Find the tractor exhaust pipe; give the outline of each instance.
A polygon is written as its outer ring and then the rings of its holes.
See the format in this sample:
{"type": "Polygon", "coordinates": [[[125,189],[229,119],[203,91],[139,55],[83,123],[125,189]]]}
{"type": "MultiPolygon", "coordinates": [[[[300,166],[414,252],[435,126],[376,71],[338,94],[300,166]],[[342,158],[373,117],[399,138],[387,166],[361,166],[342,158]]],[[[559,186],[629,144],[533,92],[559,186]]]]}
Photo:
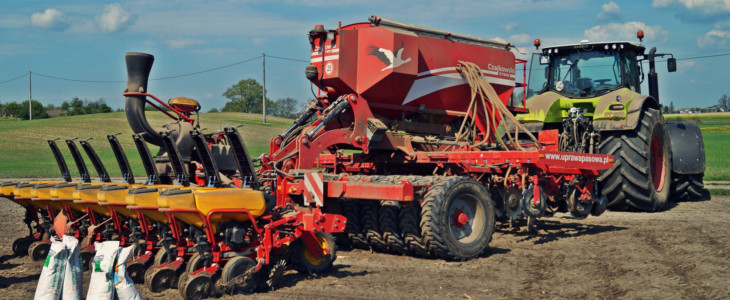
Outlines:
{"type": "MultiPolygon", "coordinates": [[[[150,54],[134,52],[128,52],[125,56],[128,76],[126,92],[135,93],[147,93],[148,78],[154,61],[154,56],[150,54]]],[[[125,96],[125,109],[128,122],[134,133],[137,134],[146,133],[144,140],[158,146],[162,146],[162,138],[159,134],[159,130],[156,130],[151,127],[146,119],[144,107],[145,107],[145,96],[125,96]]]]}

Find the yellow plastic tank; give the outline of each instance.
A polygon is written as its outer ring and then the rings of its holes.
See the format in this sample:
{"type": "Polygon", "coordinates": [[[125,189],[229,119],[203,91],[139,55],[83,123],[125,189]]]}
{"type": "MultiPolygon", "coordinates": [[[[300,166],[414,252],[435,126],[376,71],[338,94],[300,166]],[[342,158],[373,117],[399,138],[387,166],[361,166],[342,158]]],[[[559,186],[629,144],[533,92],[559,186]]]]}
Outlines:
{"type": "MultiPolygon", "coordinates": [[[[262,192],[257,190],[236,188],[192,188],[190,189],[169,189],[160,194],[158,202],[161,208],[181,209],[196,210],[193,212],[173,212],[174,216],[181,221],[194,226],[201,227],[205,221],[202,218],[213,210],[220,209],[247,209],[255,219],[265,213],[266,205],[264,197],[262,192]]],[[[216,213],[211,216],[212,227],[213,231],[217,231],[217,223],[232,221],[236,221],[243,222],[248,220],[248,215],[243,213],[216,213]]]]}
{"type": "Polygon", "coordinates": [[[166,215],[158,210],[157,199],[159,195],[159,192],[165,189],[165,187],[157,186],[147,186],[143,187],[131,188],[125,198],[125,200],[129,208],[137,211],[141,213],[152,220],[164,223],[168,223],[168,219],[166,215]]]}
{"type": "Polygon", "coordinates": [[[64,183],[59,183],[53,186],[50,191],[50,194],[52,201],[67,205],[72,209],[82,214],[86,212],[86,208],[80,204],[74,203],[73,193],[79,184],[80,183],[66,182],[62,182],[64,183]]]}
{"type": "Polygon", "coordinates": [[[14,181],[12,182],[4,182],[0,183],[0,197],[13,197],[13,192],[15,188],[20,182],[14,181]]]}
{"type": "Polygon", "coordinates": [[[73,192],[72,196],[74,200],[74,203],[87,207],[91,209],[95,212],[104,216],[110,216],[110,213],[108,209],[98,204],[98,199],[97,195],[100,190],[102,186],[101,184],[90,184],[87,183],[78,185],[76,189],[73,192]]]}
{"type": "Polygon", "coordinates": [[[54,183],[40,183],[33,186],[31,190],[31,196],[33,203],[37,204],[41,206],[45,206],[47,205],[58,211],[63,210],[63,205],[60,203],[52,201],[51,190],[56,184],[54,183]]]}
{"type": "Polygon", "coordinates": [[[130,186],[122,184],[117,185],[103,185],[97,194],[97,198],[99,205],[104,206],[112,206],[108,209],[113,209],[123,216],[130,218],[137,218],[136,212],[127,208],[127,204],[125,198],[129,191],[130,186]]]}
{"type": "MultiPolygon", "coordinates": [[[[27,182],[21,182],[14,187],[13,194],[13,201],[24,207],[28,207],[34,203],[31,200],[31,193],[33,186],[34,188],[35,183],[27,182]]],[[[37,207],[39,206],[33,205],[37,207]]]]}

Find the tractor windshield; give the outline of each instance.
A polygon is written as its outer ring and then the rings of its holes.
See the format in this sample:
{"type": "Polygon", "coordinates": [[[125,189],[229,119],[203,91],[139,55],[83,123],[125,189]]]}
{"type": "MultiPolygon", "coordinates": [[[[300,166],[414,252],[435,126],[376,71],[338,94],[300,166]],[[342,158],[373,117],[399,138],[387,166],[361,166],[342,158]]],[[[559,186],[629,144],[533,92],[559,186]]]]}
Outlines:
{"type": "Polygon", "coordinates": [[[569,97],[576,98],[588,98],[602,95],[623,86],[622,73],[622,65],[626,63],[622,58],[619,52],[589,51],[578,51],[576,52],[566,51],[559,54],[555,54],[551,56],[549,61],[550,69],[548,84],[549,89],[569,97]]]}

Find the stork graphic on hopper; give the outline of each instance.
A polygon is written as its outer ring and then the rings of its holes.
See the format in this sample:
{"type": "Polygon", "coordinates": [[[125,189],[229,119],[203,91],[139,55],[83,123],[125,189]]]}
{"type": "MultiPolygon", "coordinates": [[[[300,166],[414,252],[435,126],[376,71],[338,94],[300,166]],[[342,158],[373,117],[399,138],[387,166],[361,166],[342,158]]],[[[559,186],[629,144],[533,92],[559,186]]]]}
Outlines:
{"type": "Polygon", "coordinates": [[[369,55],[373,55],[383,62],[387,66],[381,70],[381,72],[390,69],[398,67],[406,63],[411,61],[411,58],[403,59],[402,56],[404,48],[404,43],[405,42],[401,41],[401,46],[396,51],[394,56],[392,51],[387,49],[376,47],[378,46],[370,45],[368,47],[369,55]]]}

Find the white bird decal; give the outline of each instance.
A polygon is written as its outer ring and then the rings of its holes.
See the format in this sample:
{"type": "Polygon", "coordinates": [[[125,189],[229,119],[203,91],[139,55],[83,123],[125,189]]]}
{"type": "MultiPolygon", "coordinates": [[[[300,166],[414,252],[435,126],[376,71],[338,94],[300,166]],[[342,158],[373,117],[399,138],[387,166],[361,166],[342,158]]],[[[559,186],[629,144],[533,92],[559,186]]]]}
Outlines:
{"type": "Polygon", "coordinates": [[[385,71],[385,70],[398,67],[412,60],[411,58],[403,59],[402,57],[404,46],[403,40],[401,43],[401,47],[397,49],[394,56],[393,51],[382,48],[377,47],[373,45],[368,46],[369,55],[374,55],[387,66],[380,71],[385,71]]]}

